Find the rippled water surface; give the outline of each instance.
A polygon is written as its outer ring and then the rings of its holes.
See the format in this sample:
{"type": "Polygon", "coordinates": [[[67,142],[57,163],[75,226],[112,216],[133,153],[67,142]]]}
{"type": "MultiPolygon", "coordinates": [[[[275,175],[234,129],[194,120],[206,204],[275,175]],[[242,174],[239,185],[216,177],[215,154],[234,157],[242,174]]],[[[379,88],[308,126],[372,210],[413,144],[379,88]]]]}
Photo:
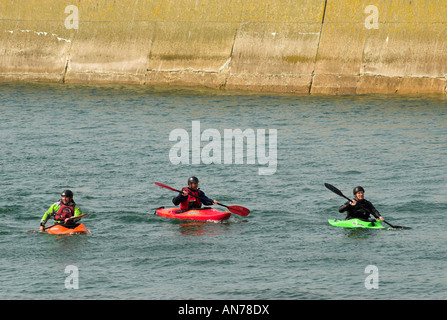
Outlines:
{"type": "MultiPolygon", "coordinates": [[[[298,96],[218,92],[203,90],[116,86],[90,86],[31,84],[0,84],[0,219],[1,299],[233,299],[447,299],[446,253],[447,101],[443,96],[298,96]],[[180,190],[190,175],[199,176],[201,189],[209,196],[227,205],[240,205],[251,209],[250,215],[243,217],[234,214],[225,222],[189,222],[172,220],[153,215],[155,208],[172,206],[173,192],[153,185],[156,180],[180,190]],[[345,217],[336,210],[345,200],[323,187],[325,182],[331,183],[350,196],[353,186],[361,185],[367,190],[365,195],[391,224],[412,227],[405,230],[351,230],[329,226],[327,219],[345,217]],[[256,151],[268,156],[270,131],[277,130],[277,148],[270,150],[278,163],[273,175],[259,175],[259,169],[268,167],[257,154],[254,165],[243,157],[243,163],[224,163],[224,130],[252,129],[255,134],[266,130],[265,154],[256,144],[256,151]],[[67,187],[74,191],[76,202],[89,216],[82,220],[91,231],[90,235],[58,236],[36,232],[42,215],[67,187]],[[200,132],[221,135],[222,162],[173,165],[169,153],[179,140],[170,139],[170,133],[184,130],[192,138],[193,121],[200,122],[200,132]],[[72,284],[67,265],[78,269],[78,289],[70,290],[65,284],[72,284]],[[376,273],[364,273],[369,265],[375,266],[376,273]],[[378,284],[378,289],[367,289],[365,284],[378,284]]],[[[210,138],[202,134],[202,148],[210,147],[210,138]]],[[[194,152],[192,140],[188,150],[194,152]]],[[[255,147],[246,141],[244,147],[255,147]]]]}

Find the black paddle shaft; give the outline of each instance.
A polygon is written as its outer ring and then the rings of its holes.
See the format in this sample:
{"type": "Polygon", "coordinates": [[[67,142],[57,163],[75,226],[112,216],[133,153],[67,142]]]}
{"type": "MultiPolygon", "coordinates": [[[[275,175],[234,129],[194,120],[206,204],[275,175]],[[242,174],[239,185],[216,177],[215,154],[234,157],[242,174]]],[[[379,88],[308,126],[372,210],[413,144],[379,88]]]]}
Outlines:
{"type": "Polygon", "coordinates": [[[328,187],[328,189],[342,197],[346,198],[347,200],[351,201],[353,200],[349,198],[342,193],[339,189],[332,185],[327,183],[324,184],[327,189],[328,187]]]}

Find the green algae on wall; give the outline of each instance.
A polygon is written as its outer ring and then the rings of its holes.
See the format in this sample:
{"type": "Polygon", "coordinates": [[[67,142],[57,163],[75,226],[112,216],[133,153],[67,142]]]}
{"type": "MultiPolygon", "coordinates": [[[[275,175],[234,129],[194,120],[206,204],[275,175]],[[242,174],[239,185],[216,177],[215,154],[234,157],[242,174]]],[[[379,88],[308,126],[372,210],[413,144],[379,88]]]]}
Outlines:
{"type": "Polygon", "coordinates": [[[215,88],[320,94],[389,93],[445,93],[447,80],[447,7],[444,0],[399,1],[331,0],[291,1],[235,0],[222,2],[194,0],[119,0],[115,1],[97,0],[84,1],[76,0],[2,0],[0,6],[0,81],[51,81],[78,83],[129,83],[166,85],[203,86],[215,88]]]}

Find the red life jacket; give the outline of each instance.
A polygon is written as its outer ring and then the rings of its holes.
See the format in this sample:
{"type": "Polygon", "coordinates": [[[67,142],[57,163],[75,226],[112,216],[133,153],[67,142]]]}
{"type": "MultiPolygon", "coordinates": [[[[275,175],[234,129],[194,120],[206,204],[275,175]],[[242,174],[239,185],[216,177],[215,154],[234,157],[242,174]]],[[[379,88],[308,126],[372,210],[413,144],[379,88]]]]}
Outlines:
{"type": "Polygon", "coordinates": [[[186,200],[180,203],[180,209],[182,210],[186,210],[194,208],[200,208],[202,205],[201,200],[193,196],[195,196],[199,197],[199,190],[195,190],[195,191],[187,187],[185,187],[181,190],[188,192],[188,196],[186,200]]]}
{"type": "Polygon", "coordinates": [[[74,205],[66,205],[61,202],[60,203],[60,208],[57,212],[54,217],[54,220],[57,222],[62,222],[66,219],[71,217],[74,216],[74,211],[75,205],[76,204],[72,203],[74,205]]]}

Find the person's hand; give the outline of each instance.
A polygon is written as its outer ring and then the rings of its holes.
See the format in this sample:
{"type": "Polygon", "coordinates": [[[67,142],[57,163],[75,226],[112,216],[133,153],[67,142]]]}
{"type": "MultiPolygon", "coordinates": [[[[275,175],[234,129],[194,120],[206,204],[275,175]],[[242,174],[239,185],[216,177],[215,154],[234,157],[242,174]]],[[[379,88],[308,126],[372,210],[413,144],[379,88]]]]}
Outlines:
{"type": "Polygon", "coordinates": [[[68,224],[66,223],[71,219],[67,218],[64,220],[64,224],[68,224]]]}
{"type": "Polygon", "coordinates": [[[39,231],[44,231],[44,226],[40,226],[39,231]]]}
{"type": "Polygon", "coordinates": [[[379,219],[379,220],[383,222],[384,220],[384,219],[381,215],[379,219]]]}
{"type": "Polygon", "coordinates": [[[186,197],[187,195],[188,197],[188,192],[185,190],[182,191],[182,196],[186,197]]]}
{"type": "Polygon", "coordinates": [[[214,199],[213,204],[218,204],[218,202],[219,201],[215,200],[214,199]]]}
{"type": "Polygon", "coordinates": [[[357,202],[356,200],[352,200],[349,202],[351,206],[355,206],[357,202]]]}

